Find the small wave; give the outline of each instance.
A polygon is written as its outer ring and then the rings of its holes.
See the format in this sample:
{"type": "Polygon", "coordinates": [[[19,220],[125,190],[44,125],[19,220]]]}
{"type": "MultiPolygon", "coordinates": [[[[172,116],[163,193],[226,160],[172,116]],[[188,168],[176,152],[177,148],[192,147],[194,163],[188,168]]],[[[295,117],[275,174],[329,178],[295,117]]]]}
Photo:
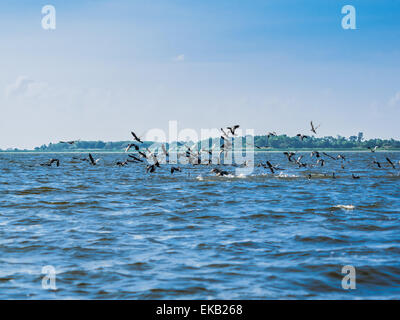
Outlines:
{"type": "Polygon", "coordinates": [[[276,177],[281,178],[297,178],[300,176],[293,174],[286,174],[282,172],[281,172],[277,175],[276,176],[276,177]]]}
{"type": "Polygon", "coordinates": [[[335,205],[334,208],[337,208],[345,210],[354,210],[355,208],[355,206],[353,205],[335,205]]]}

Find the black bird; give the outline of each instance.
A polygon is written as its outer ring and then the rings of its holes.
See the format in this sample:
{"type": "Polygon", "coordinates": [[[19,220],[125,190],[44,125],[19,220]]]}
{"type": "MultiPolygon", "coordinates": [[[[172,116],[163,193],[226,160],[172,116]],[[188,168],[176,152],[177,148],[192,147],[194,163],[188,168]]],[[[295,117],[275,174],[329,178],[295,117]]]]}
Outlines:
{"type": "Polygon", "coordinates": [[[55,158],[51,159],[46,163],[39,164],[42,166],[52,166],[53,163],[56,163],[56,166],[59,167],[60,163],[59,159],[53,159],[55,158]]]}
{"type": "Polygon", "coordinates": [[[216,176],[224,176],[230,174],[227,171],[221,170],[217,168],[215,168],[210,171],[216,174],[216,176]]]}
{"type": "Polygon", "coordinates": [[[387,157],[386,158],[387,162],[391,165],[394,170],[395,168],[395,166],[393,162],[387,157]]]}
{"type": "Polygon", "coordinates": [[[358,176],[354,174],[352,174],[352,178],[355,179],[360,179],[360,176],[358,176]]]}
{"type": "Polygon", "coordinates": [[[302,142],[306,137],[306,139],[310,137],[307,137],[309,136],[303,135],[299,133],[300,134],[295,135],[299,137],[302,142]]]}
{"type": "Polygon", "coordinates": [[[59,141],[59,143],[64,143],[72,145],[73,144],[80,141],[81,140],[73,140],[69,141],[59,141]]]}
{"type": "Polygon", "coordinates": [[[268,167],[272,174],[273,172],[274,174],[275,170],[285,170],[283,169],[282,169],[276,166],[274,166],[268,161],[266,161],[266,163],[268,167]]]}
{"type": "Polygon", "coordinates": [[[117,165],[121,167],[124,166],[128,165],[128,162],[127,161],[121,162],[122,161],[117,161],[116,164],[117,165]]]}
{"type": "Polygon", "coordinates": [[[341,154],[338,154],[337,157],[337,159],[342,159],[344,162],[346,160],[345,156],[341,154]]]}
{"type": "Polygon", "coordinates": [[[381,166],[380,162],[379,162],[375,160],[372,162],[375,164],[380,168],[381,168],[381,166]]]}
{"type": "Polygon", "coordinates": [[[334,160],[336,160],[338,159],[330,155],[325,152],[323,152],[323,156],[324,155],[334,160]]]}
{"type": "Polygon", "coordinates": [[[153,162],[154,165],[158,167],[160,167],[160,165],[156,155],[153,153],[147,148],[147,150],[152,158],[153,162]]]}
{"type": "Polygon", "coordinates": [[[228,140],[229,138],[229,137],[227,133],[222,129],[224,128],[220,128],[220,129],[223,134],[223,136],[221,136],[221,138],[226,137],[228,140]]]}
{"type": "Polygon", "coordinates": [[[140,143],[143,143],[143,141],[138,137],[137,136],[132,130],[131,133],[134,139],[135,140],[140,143]]]}
{"type": "Polygon", "coordinates": [[[241,126],[237,125],[235,125],[231,127],[227,127],[227,129],[229,129],[232,135],[235,136],[235,132],[236,130],[237,129],[241,126]]]}
{"type": "Polygon", "coordinates": [[[144,153],[140,151],[138,151],[139,155],[146,159],[147,159],[147,155],[144,153]]]}
{"type": "Polygon", "coordinates": [[[127,156],[133,159],[138,162],[143,162],[143,160],[139,158],[135,157],[137,156],[131,155],[130,154],[127,156]]]}
{"type": "Polygon", "coordinates": [[[312,151],[310,155],[312,157],[315,155],[318,159],[320,157],[320,153],[317,151],[312,151]]]}
{"type": "Polygon", "coordinates": [[[312,121],[310,122],[311,126],[311,132],[314,132],[312,133],[317,134],[316,130],[321,126],[319,125],[316,127],[314,126],[312,121]]]}
{"type": "Polygon", "coordinates": [[[91,165],[94,165],[92,166],[96,165],[97,161],[95,161],[93,157],[89,152],[89,158],[91,165]]]}
{"type": "Polygon", "coordinates": [[[332,178],[335,179],[336,179],[336,176],[334,171],[332,174],[332,178]]]}
{"type": "Polygon", "coordinates": [[[375,152],[377,149],[378,148],[380,147],[378,146],[373,147],[375,148],[370,147],[366,147],[372,152],[375,152]]]}
{"type": "Polygon", "coordinates": [[[267,136],[268,140],[271,136],[277,136],[276,132],[268,132],[267,136]]]}
{"type": "Polygon", "coordinates": [[[156,168],[157,167],[153,164],[154,165],[147,165],[146,169],[146,173],[150,172],[151,173],[155,172],[156,168]]]}
{"type": "Polygon", "coordinates": [[[324,167],[325,161],[324,159],[318,159],[316,164],[318,164],[316,165],[320,164],[322,168],[323,165],[324,167]]]}
{"type": "Polygon", "coordinates": [[[172,174],[176,171],[181,172],[181,168],[179,167],[171,167],[171,174],[172,174]]]}
{"type": "Polygon", "coordinates": [[[139,152],[139,147],[135,144],[133,143],[129,143],[131,144],[128,144],[125,150],[125,152],[128,152],[133,146],[137,152],[138,150],[139,152]]]}
{"type": "Polygon", "coordinates": [[[294,162],[295,160],[291,158],[297,153],[293,152],[283,152],[283,153],[287,158],[289,162],[294,162]]]}

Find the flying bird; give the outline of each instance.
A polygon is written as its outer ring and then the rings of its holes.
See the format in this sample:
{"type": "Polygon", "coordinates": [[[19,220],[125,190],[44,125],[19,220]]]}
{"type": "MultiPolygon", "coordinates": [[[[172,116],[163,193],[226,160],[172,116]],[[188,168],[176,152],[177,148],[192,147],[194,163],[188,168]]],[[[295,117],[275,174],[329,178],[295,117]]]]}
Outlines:
{"type": "Polygon", "coordinates": [[[227,127],[227,129],[229,129],[230,133],[231,131],[232,136],[236,136],[235,135],[236,128],[237,129],[241,126],[237,125],[235,125],[231,127],[227,127]]]}
{"type": "Polygon", "coordinates": [[[373,147],[375,148],[370,147],[366,147],[372,152],[375,152],[377,149],[378,148],[380,147],[378,146],[373,147]]]}
{"type": "Polygon", "coordinates": [[[133,135],[134,140],[140,143],[143,143],[143,141],[138,137],[137,136],[133,131],[131,131],[132,137],[133,135]]]}
{"type": "Polygon", "coordinates": [[[306,139],[309,138],[307,135],[303,135],[299,133],[300,134],[295,135],[299,137],[302,142],[306,137],[306,139]]]}
{"type": "Polygon", "coordinates": [[[375,160],[372,162],[378,166],[378,168],[381,168],[381,166],[380,162],[379,162],[375,160]]]}
{"type": "Polygon", "coordinates": [[[283,152],[283,153],[287,158],[289,162],[295,162],[295,160],[291,158],[297,153],[293,152],[283,152]]]}
{"type": "Polygon", "coordinates": [[[157,167],[153,164],[154,165],[147,165],[146,169],[146,173],[150,172],[151,173],[155,172],[156,168],[157,167]]]}
{"type": "Polygon", "coordinates": [[[53,163],[56,163],[56,166],[59,167],[60,163],[59,159],[53,159],[55,158],[51,159],[48,162],[40,164],[42,166],[52,166],[53,163]]]}
{"type": "Polygon", "coordinates": [[[127,156],[133,159],[137,162],[143,162],[143,160],[140,160],[142,159],[135,157],[137,156],[131,155],[130,154],[127,156]]]}
{"type": "Polygon", "coordinates": [[[89,159],[92,166],[93,164],[93,166],[97,164],[97,162],[101,159],[94,160],[93,156],[89,153],[89,159]]]}
{"type": "Polygon", "coordinates": [[[318,159],[316,164],[318,165],[319,164],[322,166],[320,167],[324,166],[325,162],[325,160],[321,158],[322,159],[318,159]]]}
{"type": "Polygon", "coordinates": [[[315,155],[318,159],[320,157],[320,153],[317,151],[312,151],[310,155],[312,157],[315,155]]]}
{"type": "Polygon", "coordinates": [[[224,128],[220,128],[220,129],[223,134],[224,135],[220,137],[222,138],[224,137],[228,139],[229,139],[229,137],[227,133],[222,129],[224,128]]]}
{"type": "Polygon", "coordinates": [[[230,174],[227,171],[221,170],[217,168],[215,168],[210,171],[216,174],[216,176],[224,176],[230,174]]]}
{"type": "Polygon", "coordinates": [[[395,166],[393,162],[387,157],[386,158],[387,162],[391,165],[394,170],[395,168],[395,166]]]}
{"type": "Polygon", "coordinates": [[[334,157],[325,152],[323,152],[323,156],[324,155],[334,160],[336,160],[338,159],[334,157]]]}
{"type": "Polygon", "coordinates": [[[137,152],[138,150],[139,152],[139,147],[135,144],[133,143],[129,143],[131,144],[128,144],[125,150],[125,152],[128,152],[133,146],[137,152]]]}
{"type": "Polygon", "coordinates": [[[74,143],[81,141],[79,140],[73,140],[69,141],[59,141],[59,143],[68,144],[73,145],[71,144],[76,144],[74,143]]]}
{"type": "Polygon", "coordinates": [[[266,163],[268,167],[268,169],[272,172],[270,173],[274,173],[276,169],[277,170],[285,170],[273,165],[268,161],[266,161],[266,163]]]}
{"type": "Polygon", "coordinates": [[[123,162],[119,161],[117,161],[116,164],[117,165],[121,167],[128,165],[128,160],[127,160],[123,162]]]}
{"type": "Polygon", "coordinates": [[[175,171],[181,172],[181,168],[179,167],[171,167],[171,170],[170,171],[172,175],[175,171]]]}
{"type": "Polygon", "coordinates": [[[317,134],[316,130],[321,126],[319,125],[315,127],[312,121],[310,122],[311,126],[311,130],[309,130],[315,134],[317,134]]]}

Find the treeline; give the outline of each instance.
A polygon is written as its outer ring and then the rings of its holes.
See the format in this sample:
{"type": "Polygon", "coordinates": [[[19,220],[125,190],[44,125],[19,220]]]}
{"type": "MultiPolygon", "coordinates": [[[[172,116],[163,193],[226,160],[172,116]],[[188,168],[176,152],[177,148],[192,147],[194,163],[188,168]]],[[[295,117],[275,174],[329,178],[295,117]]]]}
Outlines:
{"type": "Polygon", "coordinates": [[[387,149],[400,149],[400,141],[392,139],[375,139],[363,140],[362,134],[358,136],[352,136],[348,138],[340,136],[334,137],[330,136],[318,138],[314,137],[305,138],[302,142],[298,137],[291,137],[284,135],[270,137],[269,139],[265,136],[255,136],[254,140],[255,146],[265,147],[275,149],[349,149],[366,149],[369,147],[373,148],[376,146],[387,149]]]}
{"type": "MultiPolygon", "coordinates": [[[[400,141],[392,139],[374,139],[364,140],[362,132],[356,136],[351,136],[348,138],[340,136],[334,137],[329,136],[320,138],[316,137],[305,138],[302,142],[298,137],[290,137],[286,135],[272,136],[268,139],[267,136],[254,136],[254,144],[262,149],[271,150],[289,150],[312,149],[316,150],[321,149],[340,149],[344,150],[349,149],[359,150],[377,146],[383,149],[400,149],[400,141]]],[[[132,141],[104,142],[102,141],[78,141],[71,145],[63,143],[52,143],[34,148],[34,151],[43,152],[66,152],[95,151],[113,152],[124,151],[128,144],[132,143],[132,141]]],[[[146,141],[139,146],[146,149],[155,143],[146,141]]],[[[215,139],[209,139],[209,143],[208,147],[211,148],[215,143],[215,139]]],[[[244,139],[242,139],[242,148],[249,148],[244,139]]],[[[29,151],[27,150],[9,149],[5,151],[29,151]]],[[[182,147],[186,143],[178,142],[178,147],[182,147]]],[[[224,141],[220,139],[220,146],[224,141]]],[[[199,145],[197,149],[201,147],[199,145]]],[[[192,145],[193,143],[187,144],[192,145]]]]}

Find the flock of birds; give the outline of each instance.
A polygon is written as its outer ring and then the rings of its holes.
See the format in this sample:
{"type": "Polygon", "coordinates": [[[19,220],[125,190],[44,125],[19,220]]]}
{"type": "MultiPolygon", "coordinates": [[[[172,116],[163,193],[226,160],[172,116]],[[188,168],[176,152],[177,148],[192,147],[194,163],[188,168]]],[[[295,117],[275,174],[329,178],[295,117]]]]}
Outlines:
{"type": "MultiPolygon", "coordinates": [[[[154,173],[157,169],[161,167],[160,155],[153,152],[146,148],[141,148],[143,141],[132,131],[133,142],[128,144],[125,149],[126,153],[133,149],[133,150],[124,161],[118,161],[114,164],[120,167],[124,167],[131,163],[146,163],[146,173],[154,173]]],[[[346,156],[339,153],[336,157],[324,152],[313,151],[309,154],[311,159],[316,159],[316,163],[307,163],[303,161],[304,155],[297,156],[296,152],[288,151],[283,152],[289,163],[293,164],[301,168],[324,167],[326,163],[324,156],[332,160],[337,160],[341,161],[341,168],[345,170],[346,156]]],[[[209,149],[204,149],[198,150],[194,146],[190,147],[185,145],[186,151],[182,153],[178,153],[177,156],[186,158],[187,163],[194,165],[213,165],[212,158],[216,145],[209,149]],[[210,156],[206,161],[203,161],[201,154],[205,152],[210,156]]],[[[237,136],[236,131],[240,126],[234,125],[225,129],[221,128],[221,138],[223,142],[219,147],[217,161],[217,165],[226,165],[221,162],[221,154],[225,153],[225,156],[231,150],[233,144],[232,139],[237,136]]],[[[279,171],[286,170],[277,165],[273,165],[269,160],[264,163],[260,163],[256,166],[267,169],[273,174],[279,171]]],[[[79,157],[73,157],[73,161],[80,161],[87,162],[93,166],[97,165],[100,159],[95,159],[89,152],[88,157],[81,158],[79,157]]],[[[60,159],[51,158],[47,162],[39,164],[42,166],[60,166],[60,159]]],[[[227,171],[217,167],[210,170],[217,176],[225,176],[231,174],[227,171]]],[[[163,158],[169,163],[169,153],[163,143],[161,146],[163,158]]],[[[310,130],[313,134],[317,134],[317,130],[321,125],[315,126],[312,121],[310,122],[311,128],[310,130]]],[[[396,169],[395,162],[387,157],[385,157],[387,163],[392,169],[396,169]]],[[[170,169],[171,174],[182,171],[182,167],[172,166],[170,169]]],[[[383,168],[383,164],[375,158],[371,163],[379,168],[383,168]]],[[[302,141],[311,137],[300,133],[296,135],[302,141]]],[[[267,139],[274,136],[278,136],[276,132],[267,132],[267,139]]],[[[72,140],[70,141],[60,141],[60,143],[73,144],[81,140],[72,140]]],[[[372,147],[367,148],[374,154],[379,146],[372,147]]],[[[352,172],[352,179],[358,179],[361,177],[352,172]]],[[[245,161],[241,166],[247,167],[250,163],[245,161]]],[[[255,148],[262,149],[266,147],[254,145],[255,148]]],[[[336,179],[336,175],[333,171],[331,178],[336,179]]],[[[310,180],[312,176],[310,172],[307,176],[310,180]]],[[[400,159],[398,162],[398,168],[400,168],[400,159]]],[[[234,163],[230,166],[237,166],[234,163]]]]}

